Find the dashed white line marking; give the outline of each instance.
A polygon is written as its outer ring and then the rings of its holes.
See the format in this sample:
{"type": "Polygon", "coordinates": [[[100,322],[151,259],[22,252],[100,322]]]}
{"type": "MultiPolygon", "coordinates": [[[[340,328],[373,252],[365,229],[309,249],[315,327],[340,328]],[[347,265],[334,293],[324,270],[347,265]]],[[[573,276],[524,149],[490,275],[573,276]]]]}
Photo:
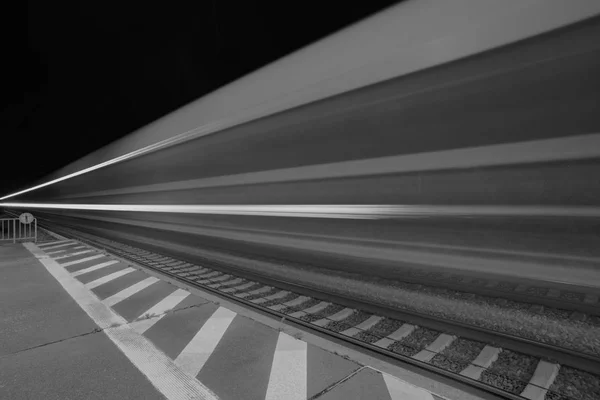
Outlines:
{"type": "Polygon", "coordinates": [[[422,388],[417,387],[385,373],[381,373],[382,376],[392,400],[435,400],[434,396],[429,392],[422,388]]]}
{"type": "Polygon", "coordinates": [[[282,399],[291,400],[305,400],[307,397],[307,346],[306,342],[296,339],[286,333],[280,332],[278,339],[274,356],[265,400],[278,400],[282,399]]]}
{"type": "Polygon", "coordinates": [[[85,286],[90,290],[95,288],[103,284],[111,281],[127,274],[131,272],[135,271],[135,269],[130,267],[124,269],[102,277],[86,284],[85,286]]]}
{"type": "Polygon", "coordinates": [[[181,352],[175,360],[175,364],[177,365],[191,377],[196,377],[218,344],[224,334],[236,315],[236,313],[223,307],[219,307],[196,334],[181,352]]]}
{"type": "Polygon", "coordinates": [[[63,247],[75,244],[77,242],[73,241],[69,241],[69,242],[62,243],[60,244],[47,247],[43,248],[44,251],[54,249],[63,247]]]}
{"type": "Polygon", "coordinates": [[[74,277],[94,271],[108,266],[113,265],[120,262],[117,260],[111,260],[100,264],[77,271],[73,272],[71,275],[74,277]]]}
{"type": "Polygon", "coordinates": [[[45,250],[49,247],[54,246],[59,244],[75,242],[72,240],[68,239],[70,240],[60,240],[36,245],[41,249],[45,250]]]}
{"type": "Polygon", "coordinates": [[[132,322],[131,326],[137,333],[142,334],[160,320],[164,317],[165,313],[173,309],[182,301],[190,295],[190,293],[182,289],[177,289],[138,317],[136,321],[132,322]]]}
{"type": "Polygon", "coordinates": [[[52,255],[65,252],[72,250],[81,249],[86,248],[86,246],[78,246],[68,249],[64,249],[47,252],[45,254],[52,255]]]}
{"type": "Polygon", "coordinates": [[[93,256],[92,256],[77,260],[76,260],[61,264],[62,267],[65,267],[70,266],[89,261],[100,258],[105,257],[105,255],[103,254],[98,254],[93,256]]]}
{"type": "Polygon", "coordinates": [[[149,277],[117,293],[103,300],[103,303],[111,307],[120,302],[124,300],[138,292],[146,288],[159,281],[160,279],[153,277],[149,277]]]}
{"type": "Polygon", "coordinates": [[[94,252],[94,250],[83,250],[85,251],[81,251],[73,253],[62,255],[57,257],[53,257],[55,261],[56,260],[71,257],[94,252]]]}
{"type": "Polygon", "coordinates": [[[74,278],[54,260],[48,259],[44,253],[32,243],[24,243],[25,247],[38,258],[38,259],[62,286],[67,292],[104,332],[107,336],[146,377],[157,390],[169,400],[218,400],[217,396],[196,379],[191,378],[178,368],[165,354],[158,350],[145,338],[131,329],[126,320],[114,312],[107,306],[103,304],[81,283],[74,278]]]}

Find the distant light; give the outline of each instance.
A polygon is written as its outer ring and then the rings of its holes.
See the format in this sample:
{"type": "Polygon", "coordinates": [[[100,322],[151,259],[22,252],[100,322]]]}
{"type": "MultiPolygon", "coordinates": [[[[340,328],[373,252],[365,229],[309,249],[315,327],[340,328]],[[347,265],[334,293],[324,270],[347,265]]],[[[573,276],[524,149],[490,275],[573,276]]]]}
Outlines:
{"type": "Polygon", "coordinates": [[[195,129],[187,131],[170,138],[161,141],[126,154],[84,169],[76,172],[36,186],[1,197],[0,200],[4,200],[54,184],[104,167],[139,156],[158,149],[175,144],[203,133],[199,128],[195,128],[195,129]]]}
{"type": "Polygon", "coordinates": [[[15,208],[71,210],[143,212],[200,214],[231,215],[320,218],[347,219],[377,219],[427,217],[561,217],[600,218],[600,207],[506,206],[477,206],[469,205],[465,206],[425,205],[145,205],[123,204],[63,204],[41,203],[0,203],[0,207],[15,208]]]}

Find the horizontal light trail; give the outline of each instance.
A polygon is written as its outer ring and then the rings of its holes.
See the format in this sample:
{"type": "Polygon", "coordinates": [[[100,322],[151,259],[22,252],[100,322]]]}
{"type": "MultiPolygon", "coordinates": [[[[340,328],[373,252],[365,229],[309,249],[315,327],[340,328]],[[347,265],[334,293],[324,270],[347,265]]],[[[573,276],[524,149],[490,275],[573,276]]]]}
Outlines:
{"type": "Polygon", "coordinates": [[[72,194],[63,195],[62,199],[168,191],[201,189],[219,187],[305,181],[321,179],[333,179],[455,169],[505,166],[509,165],[600,158],[600,133],[588,134],[558,138],[535,140],[515,143],[501,144],[401,155],[279,169],[171,182],[72,194]]]}
{"type": "Polygon", "coordinates": [[[106,204],[62,204],[40,203],[0,203],[0,207],[38,209],[145,212],[196,214],[236,215],[259,216],[317,218],[346,219],[377,219],[423,217],[562,217],[595,218],[600,217],[600,207],[580,206],[523,206],[497,205],[493,206],[475,205],[455,206],[439,205],[150,205],[106,204]]]}
{"type": "MultiPolygon", "coordinates": [[[[208,110],[215,107],[222,110],[225,103],[238,104],[232,109],[231,105],[202,125],[98,164],[47,182],[1,197],[0,201],[26,193],[153,151],[309,103],[435,66],[440,65],[530,37],[598,15],[600,7],[595,0],[570,0],[579,5],[565,8],[561,0],[531,1],[525,6],[519,4],[508,7],[504,4],[482,8],[473,0],[473,5],[463,1],[447,2],[437,5],[435,11],[424,13],[420,6],[400,4],[284,58],[208,95],[196,104],[201,106],[206,101],[208,110]],[[470,11],[459,18],[462,13],[424,30],[414,21],[435,19],[440,13],[440,6],[454,11],[457,6],[470,11]],[[317,71],[316,77],[304,74],[308,71],[317,71]],[[466,24],[476,14],[478,22],[466,24]],[[510,21],[512,29],[505,29],[506,21],[510,21]],[[349,43],[360,43],[364,45],[347,47],[349,43]],[[364,51],[355,51],[358,47],[364,51]]],[[[199,115],[203,117],[203,108],[196,106],[199,115]]],[[[165,120],[172,121],[181,115],[176,114],[165,120]]],[[[148,130],[153,135],[157,130],[148,130]]]]}
{"type": "Polygon", "coordinates": [[[192,130],[153,144],[123,155],[95,165],[50,181],[36,186],[1,197],[0,200],[4,200],[26,193],[78,176],[131,158],[178,143],[197,135],[196,130],[192,130]]]}

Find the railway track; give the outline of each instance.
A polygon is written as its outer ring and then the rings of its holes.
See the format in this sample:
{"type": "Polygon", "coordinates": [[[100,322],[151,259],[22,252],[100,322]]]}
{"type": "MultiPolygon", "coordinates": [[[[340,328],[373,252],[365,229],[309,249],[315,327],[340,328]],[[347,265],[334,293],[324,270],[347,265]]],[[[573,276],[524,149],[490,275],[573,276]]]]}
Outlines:
{"type": "Polygon", "coordinates": [[[307,286],[253,274],[232,265],[206,258],[200,260],[195,256],[193,262],[104,238],[68,228],[61,228],[58,232],[105,251],[112,255],[155,271],[192,286],[197,287],[290,323],[337,338],[395,362],[407,363],[508,399],[563,399],[584,400],[597,398],[600,392],[600,357],[552,345],[436,317],[394,309],[378,304],[371,304],[352,298],[320,292],[307,286]],[[591,386],[580,387],[582,382],[589,382],[591,386]]]}

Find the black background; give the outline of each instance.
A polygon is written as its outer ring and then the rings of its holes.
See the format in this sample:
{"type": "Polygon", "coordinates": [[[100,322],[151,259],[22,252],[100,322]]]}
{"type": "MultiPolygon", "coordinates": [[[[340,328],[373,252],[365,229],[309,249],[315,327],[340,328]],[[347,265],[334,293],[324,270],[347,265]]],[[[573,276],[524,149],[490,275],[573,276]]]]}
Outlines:
{"type": "Polygon", "coordinates": [[[3,62],[0,130],[3,168],[0,173],[0,195],[26,187],[53,171],[219,87],[348,25],[396,3],[392,1],[349,2],[345,1],[295,2],[234,1],[156,2],[125,1],[121,2],[69,1],[43,1],[18,2],[3,9],[2,24],[3,62]]]}

